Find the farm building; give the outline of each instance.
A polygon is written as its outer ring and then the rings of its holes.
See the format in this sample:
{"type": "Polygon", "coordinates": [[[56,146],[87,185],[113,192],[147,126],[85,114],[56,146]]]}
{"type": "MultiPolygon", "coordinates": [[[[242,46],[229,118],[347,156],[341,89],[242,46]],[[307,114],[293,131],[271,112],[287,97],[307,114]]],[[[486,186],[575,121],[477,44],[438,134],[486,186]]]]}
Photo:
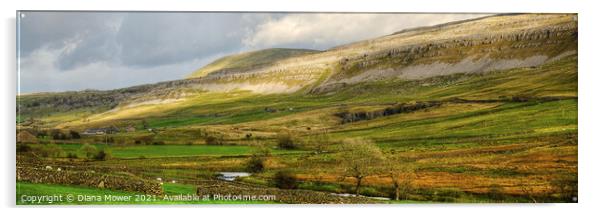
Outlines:
{"type": "Polygon", "coordinates": [[[101,128],[89,128],[85,130],[82,134],[85,135],[98,135],[109,134],[118,133],[119,131],[120,130],[116,127],[112,126],[111,127],[101,128]]]}

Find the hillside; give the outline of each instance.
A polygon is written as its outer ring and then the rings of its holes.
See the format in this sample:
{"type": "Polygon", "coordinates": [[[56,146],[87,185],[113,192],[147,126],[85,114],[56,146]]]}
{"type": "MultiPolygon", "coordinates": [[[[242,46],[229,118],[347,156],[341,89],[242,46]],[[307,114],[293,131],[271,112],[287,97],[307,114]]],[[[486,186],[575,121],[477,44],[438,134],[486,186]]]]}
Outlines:
{"type": "Polygon", "coordinates": [[[186,78],[196,78],[205,76],[211,73],[227,73],[231,71],[240,71],[247,70],[251,68],[256,68],[268,66],[274,64],[279,61],[288,58],[300,56],[307,54],[319,52],[315,50],[298,49],[271,48],[273,49],[267,49],[226,56],[214,61],[192,73],[186,78]]]}
{"type": "Polygon", "coordinates": [[[323,52],[286,59],[270,66],[216,74],[206,77],[205,87],[200,87],[208,90],[227,91],[237,88],[262,93],[281,93],[292,92],[309,87],[313,93],[334,90],[343,85],[381,79],[422,79],[436,76],[460,73],[478,73],[523,67],[537,66],[558,59],[576,52],[577,24],[574,15],[536,14],[526,14],[524,15],[502,15],[405,31],[382,37],[341,46],[323,52]]]}

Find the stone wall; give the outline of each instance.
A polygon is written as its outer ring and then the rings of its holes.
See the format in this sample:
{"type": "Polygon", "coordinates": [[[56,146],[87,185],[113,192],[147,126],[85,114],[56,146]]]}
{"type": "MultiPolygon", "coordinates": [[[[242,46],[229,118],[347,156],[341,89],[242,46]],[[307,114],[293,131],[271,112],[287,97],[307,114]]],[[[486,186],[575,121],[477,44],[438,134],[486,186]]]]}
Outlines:
{"type": "Polygon", "coordinates": [[[153,182],[135,177],[129,176],[120,176],[101,174],[93,172],[67,171],[59,171],[51,168],[47,169],[19,167],[17,167],[17,181],[26,181],[34,183],[47,183],[52,184],[75,185],[102,188],[124,191],[136,192],[149,195],[163,195],[163,190],[161,186],[158,182],[153,182]]]}

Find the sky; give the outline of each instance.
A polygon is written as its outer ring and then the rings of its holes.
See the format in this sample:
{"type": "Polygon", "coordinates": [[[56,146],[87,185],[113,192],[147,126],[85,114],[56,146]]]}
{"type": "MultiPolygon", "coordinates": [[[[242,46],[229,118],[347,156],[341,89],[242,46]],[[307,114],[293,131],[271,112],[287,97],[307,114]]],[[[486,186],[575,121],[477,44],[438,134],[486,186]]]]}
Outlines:
{"type": "Polygon", "coordinates": [[[92,89],[105,90],[170,80],[183,79],[189,74],[216,59],[226,55],[267,48],[299,48],[323,50],[351,42],[383,36],[405,29],[485,16],[489,14],[375,14],[341,13],[232,13],[116,12],[22,12],[18,19],[18,37],[19,93],[52,92],[92,89]]]}

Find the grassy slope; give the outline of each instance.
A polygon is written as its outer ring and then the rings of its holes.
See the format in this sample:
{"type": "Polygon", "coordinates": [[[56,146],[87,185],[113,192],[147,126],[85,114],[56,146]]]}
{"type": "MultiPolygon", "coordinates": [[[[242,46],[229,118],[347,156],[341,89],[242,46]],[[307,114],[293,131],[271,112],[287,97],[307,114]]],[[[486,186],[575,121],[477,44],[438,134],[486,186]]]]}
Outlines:
{"type": "MultiPolygon", "coordinates": [[[[520,138],[544,136],[559,133],[577,133],[577,100],[564,100],[558,101],[541,103],[505,104],[488,108],[466,111],[472,107],[467,106],[463,112],[454,113],[454,110],[442,116],[405,120],[408,116],[392,117],[398,121],[384,119],[372,122],[368,125],[359,124],[348,129],[343,129],[335,133],[344,138],[350,136],[371,138],[389,145],[419,145],[465,143],[476,138],[485,138],[490,141],[502,141],[506,139],[516,139],[520,138]]],[[[444,107],[441,112],[447,112],[444,107]]]]}
{"type": "MultiPolygon", "coordinates": [[[[396,80],[362,83],[344,88],[335,94],[327,95],[310,95],[299,93],[292,94],[258,95],[247,92],[209,93],[204,93],[173,106],[165,105],[148,105],[92,116],[90,124],[104,125],[146,119],[152,127],[168,127],[175,128],[196,125],[209,125],[236,124],[251,122],[262,124],[261,120],[287,121],[285,116],[293,118],[296,114],[312,118],[304,112],[310,113],[322,109],[329,113],[335,112],[344,104],[350,107],[361,105],[374,105],[401,102],[451,99],[457,97],[465,99],[498,99],[502,97],[509,98],[513,96],[548,97],[553,96],[577,97],[577,87],[576,56],[572,56],[540,67],[516,69],[485,74],[455,75],[440,77],[418,81],[410,81],[396,80]],[[279,109],[277,113],[269,113],[264,111],[265,107],[279,109]]],[[[81,122],[67,126],[79,126],[81,122]]],[[[327,124],[332,124],[332,121],[323,121],[327,124]]]]}
{"type": "Polygon", "coordinates": [[[276,48],[272,49],[267,49],[256,51],[249,52],[233,55],[227,56],[219,59],[207,65],[188,75],[188,78],[201,77],[213,72],[225,69],[236,69],[266,64],[270,64],[280,60],[292,57],[318,52],[314,50],[300,49],[287,49],[276,48]]]}

